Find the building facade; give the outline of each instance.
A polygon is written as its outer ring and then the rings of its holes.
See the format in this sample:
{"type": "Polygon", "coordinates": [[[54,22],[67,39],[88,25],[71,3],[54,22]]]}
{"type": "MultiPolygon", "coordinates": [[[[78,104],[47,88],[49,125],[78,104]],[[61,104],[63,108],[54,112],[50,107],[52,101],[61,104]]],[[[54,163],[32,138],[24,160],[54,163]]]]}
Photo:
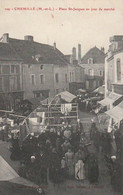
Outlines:
{"type": "Polygon", "coordinates": [[[81,62],[80,66],[84,68],[85,76],[85,85],[87,90],[91,91],[104,84],[104,67],[105,57],[104,48],[101,49],[101,50],[96,47],[95,47],[91,49],[85,54],[81,60],[81,62]]]}
{"type": "Polygon", "coordinates": [[[122,67],[123,61],[123,36],[114,36],[110,38],[110,42],[109,49],[106,55],[105,62],[105,98],[99,103],[103,106],[106,106],[108,111],[107,114],[113,118],[117,121],[123,116],[123,106],[120,104],[123,104],[123,65],[122,67]]]}
{"type": "Polygon", "coordinates": [[[114,36],[110,38],[110,43],[108,52],[105,59],[105,96],[107,96],[112,92],[122,95],[123,95],[123,35],[121,36],[114,36]]]}
{"type": "Polygon", "coordinates": [[[11,47],[8,43],[8,34],[4,34],[4,39],[1,39],[0,42],[0,109],[7,109],[9,110],[13,109],[17,102],[23,99],[22,79],[21,68],[22,60],[17,54],[11,47]]]}
{"type": "MultiPolygon", "coordinates": [[[[2,38],[1,39],[1,44],[5,44],[11,48],[14,51],[13,56],[17,56],[19,58],[13,63],[18,62],[17,76],[18,74],[17,80],[18,86],[17,84],[16,90],[22,89],[23,91],[23,98],[26,99],[31,99],[33,98],[42,99],[50,97],[54,97],[57,94],[63,91],[69,91],[69,84],[73,82],[76,83],[80,82],[83,80],[82,76],[85,73],[82,74],[83,69],[80,67],[76,68],[76,66],[72,64],[71,64],[66,60],[65,55],[56,48],[56,43],[52,46],[35,42],[33,36],[27,35],[29,36],[25,36],[23,40],[15,39],[9,37],[9,34],[4,34],[2,38]]],[[[11,63],[10,60],[8,58],[8,63],[12,64],[11,63]]],[[[5,85],[6,88],[9,85],[5,85]]]]}

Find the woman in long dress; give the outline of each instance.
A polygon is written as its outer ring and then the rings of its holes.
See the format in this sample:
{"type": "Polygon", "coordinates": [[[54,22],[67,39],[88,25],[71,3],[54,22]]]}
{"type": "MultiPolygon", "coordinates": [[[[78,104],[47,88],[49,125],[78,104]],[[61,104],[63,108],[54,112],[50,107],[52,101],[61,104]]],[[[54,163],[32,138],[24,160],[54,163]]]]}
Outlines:
{"type": "Polygon", "coordinates": [[[85,179],[85,175],[84,164],[82,160],[78,160],[78,161],[75,165],[75,178],[78,180],[84,180],[85,179]]]}

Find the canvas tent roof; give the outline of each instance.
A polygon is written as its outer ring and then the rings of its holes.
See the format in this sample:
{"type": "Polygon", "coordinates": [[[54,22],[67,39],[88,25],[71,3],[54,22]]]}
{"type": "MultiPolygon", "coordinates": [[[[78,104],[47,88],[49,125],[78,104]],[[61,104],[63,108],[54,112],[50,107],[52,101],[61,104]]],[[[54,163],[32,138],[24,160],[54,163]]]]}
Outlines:
{"type": "Polygon", "coordinates": [[[0,181],[8,181],[12,179],[18,178],[19,176],[11,166],[0,156],[0,181]]]}
{"type": "Polygon", "coordinates": [[[19,176],[13,168],[1,157],[3,156],[0,156],[0,182],[5,181],[9,181],[9,182],[18,184],[30,187],[33,187],[36,186],[34,187],[38,186],[34,184],[26,179],[23,178],[19,176]]]}
{"type": "Polygon", "coordinates": [[[110,95],[97,103],[101,104],[103,106],[107,106],[114,103],[115,102],[123,96],[118,94],[111,92],[113,93],[108,94],[110,95]]]}
{"type": "Polygon", "coordinates": [[[106,114],[107,114],[117,122],[121,121],[123,118],[123,100],[122,102],[113,108],[107,111],[106,114]]]}
{"type": "Polygon", "coordinates": [[[56,96],[60,96],[61,98],[62,99],[67,102],[69,103],[73,101],[74,98],[75,100],[76,96],[67,91],[65,91],[60,93],[56,96]]]}

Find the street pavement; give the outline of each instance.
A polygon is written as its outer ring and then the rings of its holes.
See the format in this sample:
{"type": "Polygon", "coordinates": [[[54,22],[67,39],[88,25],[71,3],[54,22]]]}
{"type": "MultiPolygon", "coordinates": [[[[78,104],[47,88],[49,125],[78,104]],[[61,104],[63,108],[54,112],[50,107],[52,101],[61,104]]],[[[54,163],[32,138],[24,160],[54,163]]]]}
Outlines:
{"type": "MultiPolygon", "coordinates": [[[[104,163],[104,161],[101,154],[100,153],[98,157],[99,161],[99,173],[100,171],[99,178],[99,183],[95,185],[93,185],[89,184],[88,180],[85,180],[84,183],[81,182],[74,179],[72,180],[66,180],[65,182],[58,184],[54,184],[49,181],[48,180],[48,185],[41,185],[42,188],[46,191],[46,195],[119,195],[119,193],[113,191],[110,180],[110,177],[107,168],[104,163]]],[[[8,148],[9,148],[10,143],[8,142],[6,142],[0,141],[0,154],[8,163],[15,171],[18,171],[19,163],[18,161],[12,161],[10,158],[10,152],[8,148]]],[[[94,118],[98,121],[93,114],[89,113],[84,113],[80,112],[79,115],[80,118],[83,124],[85,132],[88,133],[91,125],[91,119],[94,118]]],[[[8,191],[5,195],[10,195],[12,194],[8,191]]],[[[16,195],[20,195],[19,191],[18,191],[16,195]]],[[[25,193],[21,194],[24,195],[25,195],[25,193]]],[[[3,195],[5,194],[1,194],[0,192],[1,195],[3,195]]],[[[0,187],[1,189],[1,184],[0,187]]]]}

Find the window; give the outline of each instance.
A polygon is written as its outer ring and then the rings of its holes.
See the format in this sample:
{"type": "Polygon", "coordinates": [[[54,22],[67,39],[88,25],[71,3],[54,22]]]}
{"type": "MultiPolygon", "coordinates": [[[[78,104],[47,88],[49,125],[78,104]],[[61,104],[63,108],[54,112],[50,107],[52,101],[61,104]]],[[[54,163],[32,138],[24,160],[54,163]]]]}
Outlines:
{"type": "Polygon", "coordinates": [[[0,64],[0,74],[2,74],[2,66],[0,64]]]}
{"type": "Polygon", "coordinates": [[[12,91],[13,90],[17,90],[17,77],[15,76],[11,76],[9,79],[10,90],[12,91]]]}
{"type": "Polygon", "coordinates": [[[17,72],[16,66],[15,65],[11,65],[11,74],[16,74],[17,72]]]}
{"type": "Polygon", "coordinates": [[[44,84],[44,75],[40,75],[40,84],[44,84]]]}
{"type": "Polygon", "coordinates": [[[44,67],[43,66],[42,64],[40,67],[40,68],[42,71],[44,67]]]}
{"type": "Polygon", "coordinates": [[[70,71],[70,76],[69,80],[71,83],[72,75],[70,71]]]}
{"type": "Polygon", "coordinates": [[[31,84],[34,85],[35,85],[35,75],[31,75],[31,84]]]}
{"type": "Polygon", "coordinates": [[[103,73],[100,69],[100,76],[103,76],[103,73]]]}
{"type": "Polygon", "coordinates": [[[3,79],[4,78],[0,77],[0,91],[4,90],[3,89],[3,79]]]}
{"type": "Polygon", "coordinates": [[[93,69],[88,69],[88,75],[93,76],[93,69]]]}
{"type": "Polygon", "coordinates": [[[57,83],[59,82],[59,76],[57,72],[55,75],[56,84],[57,83]]]}
{"type": "Polygon", "coordinates": [[[103,76],[105,76],[105,72],[103,70],[103,76]]]}
{"type": "Polygon", "coordinates": [[[121,81],[121,64],[120,59],[117,59],[117,81],[121,81]]]}
{"type": "Polygon", "coordinates": [[[65,81],[67,84],[67,74],[65,74],[65,81]]]}
{"type": "Polygon", "coordinates": [[[88,64],[93,64],[93,58],[89,58],[88,60],[88,64]]]}
{"type": "Polygon", "coordinates": [[[74,72],[72,72],[72,81],[75,81],[74,74],[74,72]]]}

